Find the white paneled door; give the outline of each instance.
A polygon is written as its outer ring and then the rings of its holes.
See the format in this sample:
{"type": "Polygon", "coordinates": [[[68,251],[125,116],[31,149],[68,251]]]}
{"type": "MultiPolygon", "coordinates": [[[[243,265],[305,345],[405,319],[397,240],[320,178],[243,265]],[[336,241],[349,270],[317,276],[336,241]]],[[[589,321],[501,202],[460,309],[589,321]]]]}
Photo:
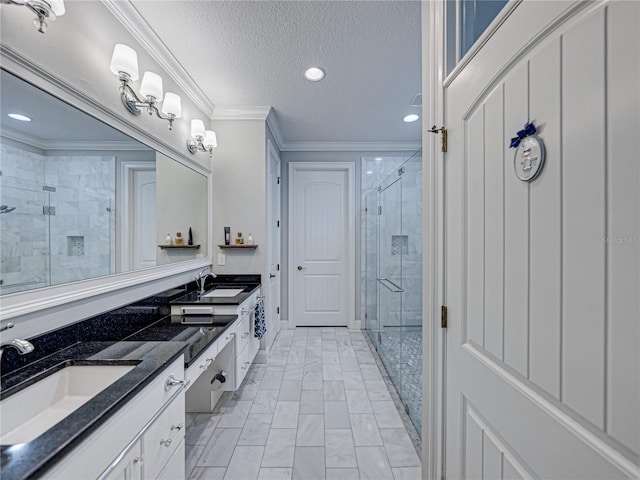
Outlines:
{"type": "Polygon", "coordinates": [[[444,86],[445,121],[449,134],[449,149],[445,157],[446,258],[445,295],[449,321],[446,336],[445,412],[446,426],[444,462],[446,478],[514,479],[519,478],[598,479],[637,478],[640,449],[640,319],[640,169],[638,160],[640,123],[640,1],[612,2],[520,2],[477,52],[444,86]],[[530,183],[519,180],[514,171],[514,149],[509,148],[510,140],[528,122],[534,122],[546,147],[546,162],[540,175],[530,183]]]}
{"type": "Polygon", "coordinates": [[[290,164],[290,215],[289,219],[290,239],[290,306],[290,319],[296,326],[352,326],[354,298],[354,261],[352,169],[352,165],[344,166],[337,164],[300,164],[290,164]]]}

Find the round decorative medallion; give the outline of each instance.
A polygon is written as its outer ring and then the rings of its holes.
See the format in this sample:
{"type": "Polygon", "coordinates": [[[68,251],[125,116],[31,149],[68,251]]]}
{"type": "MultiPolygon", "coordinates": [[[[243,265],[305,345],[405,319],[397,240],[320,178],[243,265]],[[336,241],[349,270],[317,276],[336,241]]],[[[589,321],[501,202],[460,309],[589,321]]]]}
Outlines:
{"type": "Polygon", "coordinates": [[[536,135],[529,135],[521,140],[516,149],[514,160],[514,168],[517,176],[521,181],[529,182],[535,179],[542,170],[545,158],[545,149],[542,140],[536,135]]]}

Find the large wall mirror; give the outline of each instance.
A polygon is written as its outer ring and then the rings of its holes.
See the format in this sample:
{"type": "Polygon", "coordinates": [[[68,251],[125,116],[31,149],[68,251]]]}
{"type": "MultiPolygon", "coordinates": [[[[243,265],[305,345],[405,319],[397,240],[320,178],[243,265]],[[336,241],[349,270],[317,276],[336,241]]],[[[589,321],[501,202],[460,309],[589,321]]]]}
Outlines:
{"type": "Polygon", "coordinates": [[[2,69],[1,74],[0,189],[0,295],[6,295],[188,260],[207,257],[207,176],[177,162],[2,69]],[[165,249],[167,233],[175,240],[178,232],[182,233],[183,245],[165,249]],[[188,245],[190,229],[193,245],[188,245]]]}

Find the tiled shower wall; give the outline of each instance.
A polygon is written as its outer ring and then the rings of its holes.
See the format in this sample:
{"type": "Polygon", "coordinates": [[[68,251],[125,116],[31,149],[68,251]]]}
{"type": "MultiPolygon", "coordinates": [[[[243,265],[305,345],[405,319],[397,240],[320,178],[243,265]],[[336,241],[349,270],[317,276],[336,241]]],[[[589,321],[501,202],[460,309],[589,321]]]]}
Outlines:
{"type": "Polygon", "coordinates": [[[0,169],[1,203],[16,210],[0,215],[1,229],[1,263],[2,293],[10,293],[104,275],[111,273],[115,250],[113,239],[115,234],[115,156],[70,155],[50,156],[24,150],[11,145],[0,144],[0,169]]]}

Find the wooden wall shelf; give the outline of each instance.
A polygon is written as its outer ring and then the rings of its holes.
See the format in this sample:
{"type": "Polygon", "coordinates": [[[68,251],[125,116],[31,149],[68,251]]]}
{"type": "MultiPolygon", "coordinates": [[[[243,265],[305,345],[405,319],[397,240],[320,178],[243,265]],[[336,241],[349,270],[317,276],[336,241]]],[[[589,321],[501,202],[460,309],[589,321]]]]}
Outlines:
{"type": "Polygon", "coordinates": [[[159,248],[164,249],[199,249],[201,245],[197,244],[199,245],[158,245],[159,248]]]}
{"type": "Polygon", "coordinates": [[[259,246],[257,245],[249,245],[245,244],[237,245],[236,244],[230,245],[219,244],[218,247],[222,249],[255,249],[259,246]]]}

